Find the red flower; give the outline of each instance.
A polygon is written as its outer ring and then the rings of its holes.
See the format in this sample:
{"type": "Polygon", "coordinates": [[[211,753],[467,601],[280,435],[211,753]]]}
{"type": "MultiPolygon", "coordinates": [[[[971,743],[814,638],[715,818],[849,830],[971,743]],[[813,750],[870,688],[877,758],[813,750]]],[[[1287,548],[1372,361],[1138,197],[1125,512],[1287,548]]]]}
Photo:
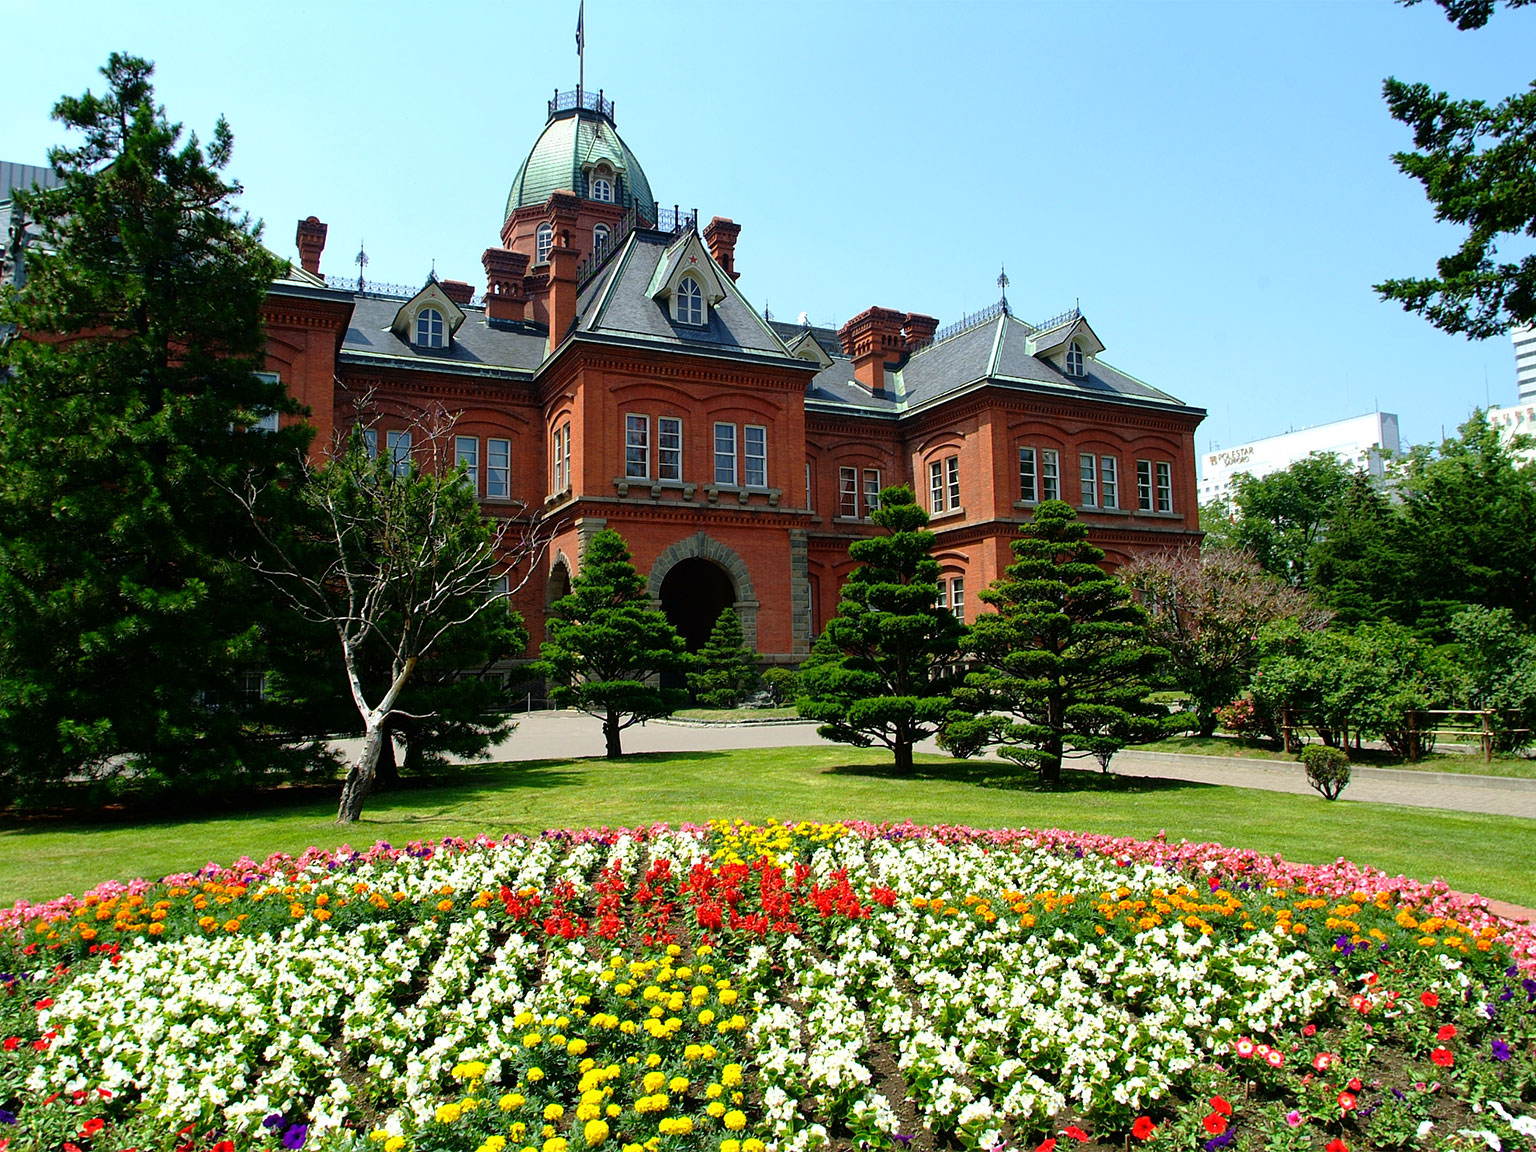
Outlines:
{"type": "Polygon", "coordinates": [[[5,1039],[0,1046],[7,1052],[15,1051],[19,1046],[21,1042],[20,1037],[12,1036],[5,1039]]]}
{"type": "Polygon", "coordinates": [[[1252,1057],[1256,1050],[1256,1046],[1252,1040],[1246,1037],[1243,1037],[1234,1042],[1234,1050],[1237,1056],[1244,1058],[1252,1057]]]}
{"type": "Polygon", "coordinates": [[[230,1140],[226,1140],[216,1143],[209,1152],[234,1152],[234,1143],[230,1140]]]}
{"type": "Polygon", "coordinates": [[[1063,1134],[1080,1143],[1087,1142],[1090,1138],[1089,1134],[1076,1125],[1069,1125],[1063,1130],[1063,1134]]]}
{"type": "Polygon", "coordinates": [[[1421,1003],[1426,1007],[1433,1008],[1438,1006],[1440,1002],[1438,995],[1433,992],[1427,991],[1421,994],[1420,999],[1421,1003]]]}
{"type": "Polygon", "coordinates": [[[1356,1098],[1352,1093],[1345,1091],[1338,1095],[1337,1101],[1342,1111],[1349,1111],[1355,1109],[1356,1105],[1356,1098]]]}
{"type": "Polygon", "coordinates": [[[1314,1069],[1319,1072],[1325,1072],[1335,1061],[1336,1057],[1330,1053],[1324,1052],[1318,1054],[1312,1062],[1314,1069]]]}
{"type": "Polygon", "coordinates": [[[1431,1052],[1431,1061],[1438,1066],[1447,1068],[1453,1066],[1454,1062],[1454,1056],[1449,1049],[1438,1047],[1431,1052]]]}
{"type": "Polygon", "coordinates": [[[1343,1140],[1339,1138],[1334,1138],[1326,1147],[1325,1152],[1348,1152],[1347,1146],[1343,1140]]]}
{"type": "Polygon", "coordinates": [[[1361,1080],[1357,1078],[1351,1078],[1347,1085],[1348,1089],[1353,1092],[1358,1092],[1362,1090],[1363,1085],[1361,1080]]]}
{"type": "Polygon", "coordinates": [[[1220,1096],[1215,1096],[1210,1099],[1209,1103],[1214,1112],[1218,1113],[1224,1116],[1232,1116],[1232,1106],[1220,1096]]]}
{"type": "Polygon", "coordinates": [[[38,1000],[35,1004],[35,1008],[40,1011],[44,1010],[54,1005],[54,999],[46,997],[38,1000]]]}
{"type": "Polygon", "coordinates": [[[1280,1050],[1272,1048],[1264,1053],[1265,1059],[1270,1066],[1277,1068],[1281,1067],[1284,1063],[1284,1055],[1280,1050]]]}
{"type": "Polygon", "coordinates": [[[1203,1124],[1205,1130],[1213,1136],[1218,1136],[1225,1132],[1228,1125],[1226,1117],[1218,1113],[1214,1112],[1204,1117],[1203,1124]]]}
{"type": "Polygon", "coordinates": [[[1448,1024],[1441,1027],[1437,1034],[1437,1039],[1442,1042],[1447,1041],[1453,1038],[1457,1035],[1457,1030],[1454,1025],[1448,1024]]]}
{"type": "Polygon", "coordinates": [[[1316,1034],[1317,1029],[1315,1024],[1309,1024],[1303,1026],[1302,1033],[1304,1037],[1310,1037],[1316,1034]]]}
{"type": "Polygon", "coordinates": [[[1053,1152],[1058,1142],[1053,1138],[1047,1138],[1036,1150],[1036,1152],[1053,1152]]]}
{"type": "Polygon", "coordinates": [[[80,1130],[80,1138],[87,1139],[94,1136],[101,1131],[105,1126],[105,1121],[98,1117],[87,1120],[80,1130]]]}
{"type": "Polygon", "coordinates": [[[1147,1116],[1140,1116],[1134,1122],[1131,1131],[1132,1135],[1139,1140],[1148,1140],[1156,1129],[1156,1125],[1147,1116]]]}

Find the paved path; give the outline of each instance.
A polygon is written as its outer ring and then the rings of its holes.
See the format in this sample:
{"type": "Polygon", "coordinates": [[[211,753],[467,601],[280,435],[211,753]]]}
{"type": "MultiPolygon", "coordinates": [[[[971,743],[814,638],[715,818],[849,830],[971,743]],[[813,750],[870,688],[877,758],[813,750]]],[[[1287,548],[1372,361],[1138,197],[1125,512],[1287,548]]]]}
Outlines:
{"type": "MultiPolygon", "coordinates": [[[[1413,771],[1355,768],[1345,796],[1346,801],[1387,803],[1514,816],[1536,819],[1536,781],[1413,771]]],[[[1298,763],[1127,750],[1116,755],[1111,767],[1122,776],[1156,777],[1300,794],[1313,794],[1298,763]]],[[[822,745],[812,722],[735,725],[696,725],[670,721],[655,721],[627,729],[622,736],[625,752],[702,751],[724,749],[822,745]]],[[[599,721],[575,712],[534,712],[518,717],[519,729],[491,753],[494,759],[521,760],[604,755],[604,744],[599,721]]],[[[930,740],[919,747],[928,753],[940,751],[930,740]]]]}

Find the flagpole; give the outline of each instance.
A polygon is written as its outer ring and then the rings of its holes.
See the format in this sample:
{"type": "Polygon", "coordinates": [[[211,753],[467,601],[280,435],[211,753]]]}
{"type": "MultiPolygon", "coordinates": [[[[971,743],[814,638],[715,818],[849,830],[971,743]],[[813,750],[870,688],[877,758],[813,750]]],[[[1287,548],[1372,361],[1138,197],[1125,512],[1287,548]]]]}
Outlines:
{"type": "Polygon", "coordinates": [[[579,75],[577,95],[577,103],[578,109],[583,106],[584,94],[584,0],[581,0],[579,11],[576,36],[579,64],[579,75]]]}

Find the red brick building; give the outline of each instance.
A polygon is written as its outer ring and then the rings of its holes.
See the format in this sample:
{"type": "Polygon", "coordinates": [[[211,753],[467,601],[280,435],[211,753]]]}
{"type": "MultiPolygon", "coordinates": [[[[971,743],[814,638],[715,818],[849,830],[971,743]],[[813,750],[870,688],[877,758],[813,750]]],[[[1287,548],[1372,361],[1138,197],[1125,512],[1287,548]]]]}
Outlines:
{"type": "Polygon", "coordinates": [[[601,95],[564,93],[549,102],[547,124],[513,182],[497,245],[484,251],[484,285],[431,279],[419,292],[386,292],[319,273],[327,228],[312,216],[297,227],[300,267],[274,286],[267,307],[270,367],[309,410],[321,443],[361,422],[379,451],[406,457],[415,415],[437,407],[458,414],[454,445],[490,515],[532,515],[558,528],[543,570],[517,597],[538,646],[546,607],[577,572],[583,540],[604,526],[622,531],[657,600],[696,647],[723,606],[737,607],[748,639],[767,660],[798,662],[834,610],[851,540],[874,531],[868,513],[881,486],[905,482],[932,513],[946,601],[960,615],[976,613],[976,592],[998,577],[1010,560],[1009,543],[1040,500],[1060,497],[1076,506],[1111,559],[1198,539],[1194,432],[1205,413],[1108,365],[1098,336],[1077,309],[1037,326],[1024,322],[1002,302],[942,331],[932,316],[869,307],[837,331],[771,322],[737,291],[734,248],[741,227],[717,216],[701,229],[692,215],[658,207],[642,168],[616,131],[612,104],[601,95]]]}

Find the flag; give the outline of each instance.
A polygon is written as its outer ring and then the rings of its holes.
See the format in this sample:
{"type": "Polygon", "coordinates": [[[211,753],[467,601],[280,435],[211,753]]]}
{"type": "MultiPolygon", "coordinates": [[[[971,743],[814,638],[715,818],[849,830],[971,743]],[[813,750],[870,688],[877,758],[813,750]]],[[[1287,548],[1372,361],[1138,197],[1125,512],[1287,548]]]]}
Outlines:
{"type": "Polygon", "coordinates": [[[584,20],[584,0],[581,0],[578,17],[578,22],[575,34],[575,38],[578,55],[582,55],[584,47],[584,34],[583,30],[584,20]]]}

